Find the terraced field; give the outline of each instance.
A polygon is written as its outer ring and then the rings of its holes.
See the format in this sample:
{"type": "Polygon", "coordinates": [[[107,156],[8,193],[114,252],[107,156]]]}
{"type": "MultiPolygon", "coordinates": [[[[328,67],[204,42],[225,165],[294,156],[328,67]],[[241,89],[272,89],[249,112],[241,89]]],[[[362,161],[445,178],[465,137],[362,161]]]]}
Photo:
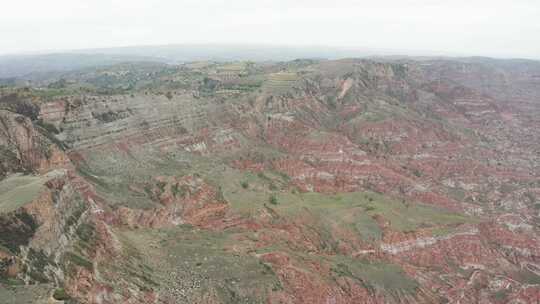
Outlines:
{"type": "Polygon", "coordinates": [[[297,74],[293,72],[280,72],[278,73],[274,73],[269,75],[263,87],[266,92],[274,94],[282,94],[290,91],[294,86],[296,82],[299,78],[297,74]]]}

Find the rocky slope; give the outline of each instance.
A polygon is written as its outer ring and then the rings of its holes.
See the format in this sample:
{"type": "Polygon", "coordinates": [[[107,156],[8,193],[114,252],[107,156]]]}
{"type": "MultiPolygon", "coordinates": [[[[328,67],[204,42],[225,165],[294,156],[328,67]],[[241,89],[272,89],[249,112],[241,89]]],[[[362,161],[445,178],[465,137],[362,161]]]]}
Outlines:
{"type": "Polygon", "coordinates": [[[500,61],[478,58],[446,60],[358,60],[320,61],[302,60],[272,64],[235,63],[223,64],[199,62],[174,67],[125,65],[67,74],[38,84],[49,88],[4,88],[0,101],[0,227],[0,290],[15,301],[26,297],[19,284],[27,284],[46,301],[63,300],[74,303],[533,303],[540,300],[539,165],[540,64],[532,61],[500,61]]]}

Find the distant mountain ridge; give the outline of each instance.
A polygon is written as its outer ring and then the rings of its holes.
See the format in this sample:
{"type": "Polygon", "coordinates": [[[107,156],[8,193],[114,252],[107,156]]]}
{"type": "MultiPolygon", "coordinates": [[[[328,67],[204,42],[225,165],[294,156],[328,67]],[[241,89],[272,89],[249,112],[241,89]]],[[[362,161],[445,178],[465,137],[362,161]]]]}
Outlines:
{"type": "MultiPolygon", "coordinates": [[[[70,51],[61,51],[41,54],[7,55],[0,56],[0,78],[23,78],[31,74],[42,73],[71,71],[83,68],[105,66],[125,62],[132,62],[149,61],[165,63],[180,63],[196,61],[215,61],[219,62],[234,61],[289,61],[300,58],[324,59],[361,58],[379,56],[385,56],[391,58],[400,58],[408,56],[397,56],[400,52],[390,50],[362,48],[345,48],[314,46],[295,47],[291,46],[234,45],[199,44],[197,45],[181,45],[135,46],[89,49],[70,51]]],[[[413,52],[403,51],[402,53],[411,56],[421,55],[413,52]]],[[[438,55],[434,53],[431,58],[438,55]]]]}
{"type": "Polygon", "coordinates": [[[159,59],[141,56],[119,55],[76,53],[58,53],[54,54],[26,55],[12,55],[0,56],[0,78],[17,78],[26,77],[31,74],[39,73],[62,72],[70,71],[88,67],[92,67],[105,66],[130,61],[159,61],[159,59]]]}

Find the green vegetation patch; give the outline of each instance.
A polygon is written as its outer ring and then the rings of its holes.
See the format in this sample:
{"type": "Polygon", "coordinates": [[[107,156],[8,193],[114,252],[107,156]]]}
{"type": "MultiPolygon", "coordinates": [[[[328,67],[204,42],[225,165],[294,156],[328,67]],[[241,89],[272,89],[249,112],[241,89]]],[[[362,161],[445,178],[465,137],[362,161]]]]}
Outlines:
{"type": "Polygon", "coordinates": [[[220,173],[220,177],[213,182],[220,186],[223,192],[225,199],[230,203],[233,210],[246,215],[252,214],[264,206],[265,203],[278,204],[279,200],[277,193],[287,189],[289,181],[288,176],[274,171],[268,171],[256,173],[252,172],[246,172],[233,169],[227,168],[220,173]]]}
{"type": "Polygon", "coordinates": [[[20,246],[28,245],[38,227],[36,220],[29,214],[23,210],[19,210],[8,214],[0,214],[0,249],[9,252],[14,253],[18,252],[20,246]],[[5,247],[8,250],[4,250],[5,247]]]}
{"type": "Polygon", "coordinates": [[[506,302],[509,295],[510,295],[511,291],[512,290],[505,289],[501,289],[492,294],[492,298],[496,301],[501,302],[506,302]]]}
{"type": "Polygon", "coordinates": [[[92,270],[93,266],[92,262],[91,262],[85,258],[75,253],[71,252],[67,252],[65,256],[66,261],[70,262],[75,265],[85,268],[89,270],[92,270]]]}
{"type": "Polygon", "coordinates": [[[71,298],[66,292],[63,288],[56,288],[53,294],[53,298],[56,300],[61,301],[66,301],[70,299],[71,298]]]}
{"type": "Polygon", "coordinates": [[[334,256],[331,258],[332,266],[332,270],[335,275],[349,277],[359,281],[366,287],[371,290],[376,290],[385,293],[389,293],[395,297],[402,293],[411,294],[415,294],[419,284],[413,279],[407,276],[400,266],[386,262],[371,261],[351,258],[344,256],[334,256]]]}
{"type": "Polygon", "coordinates": [[[80,252],[84,252],[92,248],[95,244],[97,240],[96,240],[98,236],[96,235],[95,228],[92,224],[86,223],[82,223],[77,227],[76,232],[77,237],[78,235],[78,240],[75,245],[75,248],[80,252]]]}
{"type": "Polygon", "coordinates": [[[181,226],[173,228],[160,230],[143,230],[122,232],[123,242],[131,244],[134,250],[145,253],[144,259],[152,266],[154,277],[167,288],[184,289],[187,302],[194,299],[199,299],[205,295],[216,295],[222,303],[265,303],[268,291],[282,288],[279,281],[271,268],[259,261],[256,257],[232,251],[233,246],[243,246],[243,242],[234,237],[239,235],[228,232],[216,232],[199,230],[189,226],[181,226]],[[153,248],[149,252],[148,247],[153,248]]]}
{"type": "Polygon", "coordinates": [[[442,208],[425,204],[400,201],[381,194],[370,192],[356,192],[336,194],[308,193],[300,193],[289,187],[289,182],[287,177],[271,171],[256,173],[228,169],[221,172],[220,178],[217,182],[223,191],[225,198],[230,204],[233,211],[246,215],[255,214],[267,205],[283,218],[297,219],[303,217],[307,212],[312,216],[319,218],[321,227],[339,227],[356,231],[365,240],[379,240],[382,235],[381,229],[374,218],[381,215],[389,223],[391,228],[397,231],[407,232],[422,228],[439,228],[436,233],[443,235],[451,231],[453,226],[469,222],[475,222],[474,218],[461,215],[442,208]]]}
{"type": "Polygon", "coordinates": [[[15,210],[36,199],[44,188],[44,184],[47,179],[42,176],[38,176],[17,174],[13,174],[0,182],[0,213],[7,213],[15,210]]]}
{"type": "Polygon", "coordinates": [[[46,268],[51,265],[55,268],[57,266],[53,259],[49,256],[42,250],[35,250],[30,248],[28,252],[27,259],[27,264],[24,265],[24,272],[34,281],[32,282],[46,283],[50,281],[50,277],[47,275],[46,268]]]}
{"type": "Polygon", "coordinates": [[[3,286],[0,284],[0,303],[19,304],[27,304],[42,303],[46,303],[50,296],[50,293],[52,289],[52,286],[45,284],[30,285],[20,286],[3,286]]]}
{"type": "Polygon", "coordinates": [[[531,271],[530,271],[526,269],[521,269],[517,274],[517,279],[523,283],[526,284],[540,285],[540,276],[531,271]]]}
{"type": "Polygon", "coordinates": [[[247,65],[247,62],[230,62],[232,63],[228,63],[220,65],[217,68],[218,71],[235,72],[240,72],[245,70],[247,65]]]}

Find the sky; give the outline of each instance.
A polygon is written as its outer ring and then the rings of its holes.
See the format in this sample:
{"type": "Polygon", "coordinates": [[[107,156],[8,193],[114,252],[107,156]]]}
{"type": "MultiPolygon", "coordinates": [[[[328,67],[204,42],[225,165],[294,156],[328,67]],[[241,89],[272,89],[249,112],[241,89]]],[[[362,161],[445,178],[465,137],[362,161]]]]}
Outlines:
{"type": "Polygon", "coordinates": [[[540,0],[374,0],[366,1],[342,0],[118,0],[3,0],[0,16],[0,54],[7,54],[140,45],[193,44],[235,44],[348,47],[391,50],[398,54],[413,54],[474,55],[498,57],[516,57],[540,59],[540,0]]]}

